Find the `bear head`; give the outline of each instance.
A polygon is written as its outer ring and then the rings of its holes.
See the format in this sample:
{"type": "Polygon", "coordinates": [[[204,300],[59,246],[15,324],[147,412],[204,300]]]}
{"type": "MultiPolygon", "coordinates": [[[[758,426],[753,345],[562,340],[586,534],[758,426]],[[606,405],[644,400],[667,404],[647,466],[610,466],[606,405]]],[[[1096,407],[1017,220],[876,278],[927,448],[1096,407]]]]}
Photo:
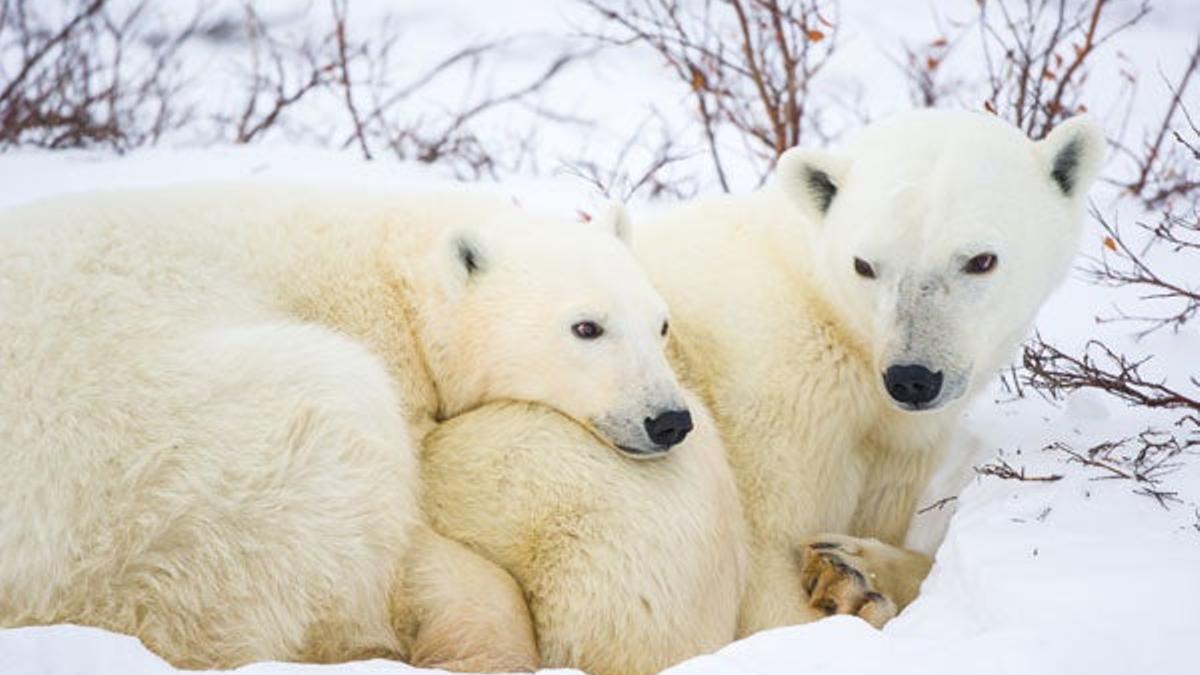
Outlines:
{"type": "Polygon", "coordinates": [[[629,222],[623,206],[611,205],[589,222],[574,222],[537,216],[519,208],[507,209],[478,224],[448,230],[435,253],[441,290],[435,307],[428,307],[424,341],[445,417],[489,401],[509,399],[544,404],[580,422],[613,447],[638,458],[659,455],[680,442],[693,427],[689,409],[664,352],[669,325],[667,305],[650,284],[628,248],[629,222]]]}
{"type": "Polygon", "coordinates": [[[893,405],[904,411],[936,410],[971,394],[998,370],[1027,332],[1041,304],[1066,273],[1076,249],[1087,190],[1101,163],[1104,145],[1103,133],[1085,116],[1065,121],[1037,143],[996,117],[980,113],[925,110],[904,114],[868,126],[841,150],[791,149],[780,158],[775,184],[799,210],[814,281],[837,320],[862,349],[878,377],[879,392],[893,405]]]}

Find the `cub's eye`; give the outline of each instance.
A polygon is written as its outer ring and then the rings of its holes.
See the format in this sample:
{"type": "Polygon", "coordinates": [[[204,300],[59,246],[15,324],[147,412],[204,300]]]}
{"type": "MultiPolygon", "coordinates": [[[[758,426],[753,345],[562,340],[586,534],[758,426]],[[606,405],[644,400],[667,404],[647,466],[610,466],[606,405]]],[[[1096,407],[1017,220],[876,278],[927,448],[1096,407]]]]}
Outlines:
{"type": "Polygon", "coordinates": [[[589,340],[595,339],[601,336],[604,332],[603,328],[593,321],[582,321],[572,325],[571,330],[574,335],[580,339],[589,340]]]}
{"type": "Polygon", "coordinates": [[[664,321],[661,326],[660,335],[664,337],[668,334],[669,326],[669,322],[665,320],[664,321]]]}
{"type": "Polygon", "coordinates": [[[997,263],[998,259],[996,255],[992,253],[984,253],[973,257],[963,266],[963,272],[969,274],[984,274],[993,270],[997,263]]]}
{"type": "Polygon", "coordinates": [[[871,279],[875,278],[876,274],[872,266],[868,263],[860,258],[855,257],[854,260],[854,271],[860,276],[871,279]]]}

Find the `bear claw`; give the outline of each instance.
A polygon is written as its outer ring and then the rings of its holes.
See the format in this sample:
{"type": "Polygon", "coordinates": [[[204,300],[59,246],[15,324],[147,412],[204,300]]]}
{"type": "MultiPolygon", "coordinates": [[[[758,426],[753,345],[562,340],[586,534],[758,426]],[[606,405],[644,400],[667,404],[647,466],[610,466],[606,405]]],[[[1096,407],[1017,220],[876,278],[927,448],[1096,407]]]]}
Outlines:
{"type": "Polygon", "coordinates": [[[830,542],[815,542],[802,548],[797,557],[800,566],[801,584],[806,594],[809,607],[823,615],[844,614],[856,615],[879,628],[897,613],[896,604],[874,587],[865,571],[867,562],[841,545],[830,542]]]}

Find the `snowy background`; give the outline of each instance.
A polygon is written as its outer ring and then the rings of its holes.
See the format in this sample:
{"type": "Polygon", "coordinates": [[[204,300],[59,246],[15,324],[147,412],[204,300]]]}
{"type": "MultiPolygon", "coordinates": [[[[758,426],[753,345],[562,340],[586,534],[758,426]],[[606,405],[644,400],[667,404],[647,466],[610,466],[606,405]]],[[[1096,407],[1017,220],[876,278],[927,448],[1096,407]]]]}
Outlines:
{"type": "MultiPolygon", "coordinates": [[[[237,141],[271,106],[272,92],[264,91],[251,117],[243,118],[255,75],[282,74],[289,88],[304,83],[303,51],[320,52],[337,5],[299,0],[263,0],[252,3],[261,33],[248,40],[246,7],[236,2],[208,2],[193,34],[163,66],[179,87],[170,95],[182,115],[152,142],[95,142],[80,148],[48,149],[25,140],[0,147],[0,207],[65,192],[221,179],[414,186],[468,178],[538,209],[573,214],[594,208],[600,188],[630,200],[635,218],[683,197],[720,190],[691,92],[653,50],[642,44],[616,46],[596,39],[615,30],[599,13],[571,0],[351,0],[345,12],[347,35],[376,49],[347,75],[358,84],[362,115],[380,106],[372,90],[404,95],[385,110],[393,133],[358,138],[336,87],[313,90],[245,144],[237,141]],[[436,65],[475,45],[489,45],[479,57],[461,57],[423,83],[436,65]],[[459,114],[498,98],[456,128],[459,114]],[[284,56],[282,70],[273,70],[269,46],[284,56]],[[435,146],[449,128],[450,148],[435,146]]],[[[846,616],[760,634],[671,669],[677,673],[1200,673],[1194,642],[1200,629],[1200,424],[1179,410],[1133,406],[1096,387],[1053,396],[1025,385],[1020,360],[969,410],[968,426],[979,439],[956,454],[960,466],[984,468],[965,488],[934,488],[929,501],[958,497],[918,518],[955,516],[919,598],[881,631],[846,616]],[[1136,454],[1154,441],[1163,464],[1145,480],[1118,477],[1111,468],[1144,476],[1136,454]],[[1100,443],[1126,440],[1093,465],[1077,461],[1100,443]]],[[[977,3],[844,0],[821,30],[835,49],[808,94],[815,110],[802,142],[824,145],[866,121],[914,106],[907,53],[933,69],[945,92],[938,105],[979,110],[986,95],[977,3]]],[[[1120,228],[1159,273],[1194,291],[1200,287],[1200,256],[1185,247],[1153,246],[1136,222],[1155,223],[1166,207],[1132,198],[1119,186],[1138,174],[1140,151],[1152,141],[1200,36],[1200,8],[1194,0],[1155,0],[1149,14],[1096,49],[1079,90],[1080,101],[1104,123],[1115,145],[1102,182],[1092,194],[1097,215],[1120,228]]],[[[1096,285],[1087,271],[1114,243],[1093,216],[1081,245],[1080,271],[1048,302],[1037,323],[1042,340],[1075,355],[1093,338],[1143,364],[1141,375],[1200,400],[1200,321],[1177,322],[1138,338],[1144,324],[1095,318],[1159,312],[1144,290],[1096,285]]],[[[0,673],[165,673],[174,671],[132,639],[77,626],[0,630],[0,673]]],[[[149,2],[138,19],[144,45],[154,45],[196,20],[187,1],[149,2]]],[[[718,137],[731,190],[756,187],[765,167],[740,136],[726,128],[718,137]]],[[[238,673],[418,673],[403,664],[375,661],[331,667],[256,663],[238,673]]],[[[1137,13],[1138,2],[1115,0],[1106,9],[1112,26],[1137,13]]],[[[18,55],[0,41],[0,90],[12,76],[18,55]]],[[[24,3],[48,16],[67,15],[76,5],[42,0],[24,3]]],[[[1200,118],[1200,81],[1180,93],[1183,108],[1200,118]]],[[[1174,153],[1174,172],[1197,176],[1198,157],[1174,153]]],[[[1187,135],[1186,117],[1177,110],[1171,129],[1187,135]]],[[[151,48],[125,55],[136,71],[151,48]]],[[[121,1],[106,10],[121,17],[135,4],[121,1]]]]}

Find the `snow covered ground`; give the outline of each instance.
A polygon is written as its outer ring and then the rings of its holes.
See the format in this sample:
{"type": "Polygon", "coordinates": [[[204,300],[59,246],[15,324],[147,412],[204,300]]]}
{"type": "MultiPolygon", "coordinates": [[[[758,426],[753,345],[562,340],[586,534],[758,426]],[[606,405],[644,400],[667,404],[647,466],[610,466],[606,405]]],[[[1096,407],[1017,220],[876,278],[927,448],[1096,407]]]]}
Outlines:
{"type": "MultiPolygon", "coordinates": [[[[1057,482],[1026,482],[975,477],[947,509],[957,509],[920,598],[881,631],[846,616],[763,633],[672,668],[673,673],[790,673],[1103,674],[1200,672],[1194,641],[1200,633],[1200,458],[1185,454],[1159,487],[1178,495],[1166,508],[1125,480],[1104,480],[1102,471],[1066,462],[1062,454],[1041,449],[1058,440],[1077,449],[1137,434],[1148,427],[1169,428],[1175,417],[1138,412],[1111,398],[1085,392],[1054,403],[1029,392],[1018,399],[998,385],[970,408],[968,425],[979,440],[976,448],[964,447],[957,459],[968,468],[1000,458],[1031,476],[1061,474],[1057,482]]],[[[25,150],[0,154],[0,207],[62,192],[220,179],[399,185],[434,183],[446,178],[437,168],[390,161],[364,162],[352,150],[337,152],[275,136],[251,146],[202,144],[186,132],[166,143],[121,157],[99,151],[52,152],[25,150]]],[[[588,185],[553,168],[557,160],[582,155],[612,156],[643,120],[649,103],[672,116],[688,116],[680,95],[654,56],[627,49],[579,65],[543,94],[542,104],[599,121],[589,126],[539,130],[540,172],[488,186],[538,208],[570,213],[595,203],[588,185]]],[[[585,19],[569,3],[537,0],[503,3],[503,10],[468,0],[412,0],[399,6],[420,27],[411,29],[413,58],[433,60],[464,41],[520,32],[535,36],[495,67],[494,77],[522,77],[545,62],[545,53],[585,19]]],[[[915,43],[936,37],[927,13],[916,3],[843,2],[843,47],[829,71],[829,87],[859,91],[871,116],[908,108],[906,90],[888,56],[898,53],[902,39],[915,43]]],[[[1200,329],[1195,323],[1177,332],[1161,331],[1135,344],[1128,324],[1095,324],[1120,295],[1088,284],[1076,275],[1047,304],[1037,324],[1044,337],[1068,348],[1100,335],[1116,347],[1155,356],[1149,371],[1186,385],[1185,375],[1200,371],[1200,329]]],[[[0,630],[0,673],[92,673],[104,675],[175,672],[133,639],[88,628],[58,626],[0,630]]],[[[1177,73],[1200,24],[1194,0],[1163,0],[1155,13],[1124,37],[1094,74],[1093,90],[1115,92],[1119,68],[1136,68],[1143,78],[1131,128],[1160,114],[1166,96],[1156,72],[1177,73]]],[[[256,664],[238,670],[254,674],[421,673],[402,664],[375,661],[335,666],[256,664]]],[[[519,111],[500,114],[487,122],[502,133],[537,123],[519,111]]],[[[353,17],[366,24],[390,5],[382,0],[353,2],[353,17]]],[[[1085,253],[1098,252],[1102,233],[1090,223],[1082,246],[1085,253]]],[[[261,2],[267,10],[285,12],[298,6],[291,0],[261,2]]],[[[1102,210],[1118,209],[1103,189],[1096,197],[1102,210]]],[[[953,63],[963,73],[979,66],[968,59],[953,63]]],[[[634,216],[658,205],[637,203],[634,216]]],[[[937,9],[951,13],[957,6],[942,2],[937,9]]],[[[1200,111],[1200,97],[1192,91],[1193,110],[1200,111]]],[[[1200,270],[1184,271],[1200,283],[1200,270]]],[[[219,64],[206,77],[217,78],[219,64]]]]}

